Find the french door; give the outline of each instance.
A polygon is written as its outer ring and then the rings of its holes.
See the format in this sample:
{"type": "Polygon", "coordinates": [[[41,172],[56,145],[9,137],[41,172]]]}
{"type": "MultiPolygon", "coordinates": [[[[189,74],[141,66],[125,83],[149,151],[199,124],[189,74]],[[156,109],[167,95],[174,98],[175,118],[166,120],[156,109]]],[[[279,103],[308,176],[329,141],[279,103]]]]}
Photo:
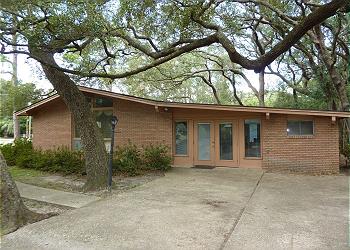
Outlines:
{"type": "Polygon", "coordinates": [[[194,164],[197,165],[225,166],[233,167],[237,166],[238,150],[238,135],[237,122],[232,120],[226,121],[198,121],[194,123],[194,164]]]}
{"type": "Polygon", "coordinates": [[[205,121],[201,122],[195,122],[194,125],[194,150],[195,154],[194,164],[197,165],[208,165],[213,166],[215,162],[215,154],[214,147],[215,149],[214,128],[214,122],[210,121],[205,121]]]}
{"type": "Polygon", "coordinates": [[[233,120],[225,120],[223,121],[217,121],[215,124],[215,165],[217,166],[238,167],[238,122],[233,120]]]}

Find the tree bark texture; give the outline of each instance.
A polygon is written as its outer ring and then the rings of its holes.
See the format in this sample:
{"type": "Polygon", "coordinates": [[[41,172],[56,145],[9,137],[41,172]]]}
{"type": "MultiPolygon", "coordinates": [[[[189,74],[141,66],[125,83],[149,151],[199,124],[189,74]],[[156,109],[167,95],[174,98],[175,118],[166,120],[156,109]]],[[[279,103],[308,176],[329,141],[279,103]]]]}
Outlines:
{"type": "Polygon", "coordinates": [[[259,106],[264,107],[265,105],[265,70],[263,69],[259,74],[259,90],[258,94],[259,106]]]}
{"type": "Polygon", "coordinates": [[[40,58],[42,67],[47,78],[68,107],[72,114],[75,125],[80,132],[83,151],[84,151],[87,177],[87,180],[84,186],[84,190],[98,190],[107,188],[107,154],[101,133],[98,127],[93,114],[85,97],[78,88],[75,83],[71,80],[69,76],[53,67],[47,65],[57,65],[54,59],[54,54],[48,52],[36,50],[31,47],[31,53],[40,58]]]}
{"type": "Polygon", "coordinates": [[[56,214],[53,213],[45,214],[40,214],[30,211],[24,204],[20,196],[19,192],[15,183],[10,175],[8,171],[6,162],[0,150],[0,157],[1,179],[1,206],[0,210],[1,214],[1,235],[7,234],[16,230],[20,227],[28,223],[32,223],[40,220],[48,218],[56,214]]]}
{"type": "Polygon", "coordinates": [[[347,82],[347,79],[342,79],[342,78],[337,71],[336,67],[335,56],[334,54],[330,54],[326,46],[325,41],[324,35],[322,33],[320,26],[316,26],[314,29],[315,36],[314,37],[315,42],[315,46],[318,51],[320,54],[320,56],[326,67],[330,78],[333,85],[336,90],[337,91],[341,106],[340,109],[342,111],[349,111],[350,105],[349,99],[347,95],[347,90],[346,86],[347,82]]]}

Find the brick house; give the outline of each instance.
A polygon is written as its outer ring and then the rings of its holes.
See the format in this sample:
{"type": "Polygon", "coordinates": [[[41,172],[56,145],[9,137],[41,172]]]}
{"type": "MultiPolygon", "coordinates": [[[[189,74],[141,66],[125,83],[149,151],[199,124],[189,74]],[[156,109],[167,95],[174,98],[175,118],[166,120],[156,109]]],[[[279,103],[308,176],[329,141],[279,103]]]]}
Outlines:
{"type": "MultiPolygon", "coordinates": [[[[107,147],[109,146],[111,135],[111,129],[110,120],[112,115],[116,115],[119,120],[116,130],[115,137],[116,145],[123,145],[130,141],[139,146],[150,144],[166,144],[171,150],[174,166],[183,166],[204,165],[249,168],[260,168],[271,171],[280,171],[303,172],[319,174],[339,173],[339,138],[338,123],[340,119],[350,117],[350,112],[321,111],[255,107],[246,107],[226,105],[178,103],[157,101],[101,90],[84,87],[79,87],[90,103],[98,124],[101,129],[107,147]]],[[[37,148],[48,149],[63,146],[73,149],[79,149],[81,145],[78,131],[74,130],[74,122],[68,109],[61,98],[56,94],[16,112],[16,116],[33,116],[33,145],[37,148]]]]}

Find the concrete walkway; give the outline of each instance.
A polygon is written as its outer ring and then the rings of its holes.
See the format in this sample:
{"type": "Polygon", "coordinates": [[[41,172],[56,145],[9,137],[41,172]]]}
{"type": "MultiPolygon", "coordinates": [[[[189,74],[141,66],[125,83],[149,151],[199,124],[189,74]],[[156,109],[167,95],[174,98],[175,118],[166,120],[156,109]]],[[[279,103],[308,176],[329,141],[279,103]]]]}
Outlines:
{"type": "Polygon", "coordinates": [[[1,249],[85,249],[215,249],[219,250],[244,249],[349,249],[348,241],[349,185],[347,176],[305,176],[263,173],[259,170],[218,168],[212,170],[175,168],[163,177],[135,188],[91,204],[33,224],[28,225],[12,233],[2,237],[1,249]]]}
{"type": "Polygon", "coordinates": [[[81,194],[67,192],[56,190],[44,188],[18,182],[16,184],[20,193],[21,197],[34,200],[42,201],[54,204],[76,208],[80,208],[92,202],[96,201],[100,199],[99,197],[81,194]]]}

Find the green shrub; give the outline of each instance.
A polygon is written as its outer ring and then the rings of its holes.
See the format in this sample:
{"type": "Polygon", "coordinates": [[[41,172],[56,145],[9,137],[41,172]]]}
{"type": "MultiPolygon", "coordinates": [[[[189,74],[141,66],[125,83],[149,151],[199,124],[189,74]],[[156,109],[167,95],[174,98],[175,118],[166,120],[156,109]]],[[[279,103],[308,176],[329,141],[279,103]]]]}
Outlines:
{"type": "Polygon", "coordinates": [[[342,154],[348,158],[349,160],[350,156],[350,144],[346,144],[342,150],[342,154]]]}
{"type": "Polygon", "coordinates": [[[9,144],[3,145],[0,148],[8,165],[11,166],[20,164],[21,165],[27,166],[31,165],[33,150],[32,142],[29,140],[25,139],[21,138],[23,139],[16,139],[13,144],[9,144]]]}
{"type": "Polygon", "coordinates": [[[15,161],[15,157],[14,148],[12,144],[7,144],[3,145],[0,145],[0,150],[2,153],[6,161],[8,166],[12,166],[16,164],[15,161]]]}
{"type": "Polygon", "coordinates": [[[153,144],[143,147],[143,156],[142,154],[143,165],[146,169],[155,170],[160,170],[164,171],[169,170],[171,166],[170,166],[172,158],[171,157],[169,153],[169,149],[167,146],[163,145],[151,145],[153,144]]]}
{"type": "Polygon", "coordinates": [[[72,151],[67,148],[59,148],[55,150],[42,151],[39,156],[36,157],[36,164],[39,169],[46,171],[55,172],[59,172],[65,174],[74,174],[72,173],[82,174],[85,170],[84,166],[84,162],[82,159],[82,153],[78,151],[72,151]]]}
{"type": "Polygon", "coordinates": [[[28,168],[45,171],[54,172],[59,172],[65,174],[71,174],[75,173],[80,174],[85,172],[84,162],[82,153],[78,151],[72,151],[67,148],[60,148],[53,150],[45,150],[47,151],[37,150],[33,149],[32,142],[24,139],[15,140],[14,145],[5,145],[0,148],[9,166],[10,165],[15,165],[21,168],[28,168]]]}
{"type": "Polygon", "coordinates": [[[114,155],[113,165],[115,170],[118,171],[125,173],[131,176],[134,176],[138,174],[141,168],[141,163],[140,152],[136,145],[132,144],[129,141],[129,144],[124,146],[119,147],[118,146],[114,155]]]}

